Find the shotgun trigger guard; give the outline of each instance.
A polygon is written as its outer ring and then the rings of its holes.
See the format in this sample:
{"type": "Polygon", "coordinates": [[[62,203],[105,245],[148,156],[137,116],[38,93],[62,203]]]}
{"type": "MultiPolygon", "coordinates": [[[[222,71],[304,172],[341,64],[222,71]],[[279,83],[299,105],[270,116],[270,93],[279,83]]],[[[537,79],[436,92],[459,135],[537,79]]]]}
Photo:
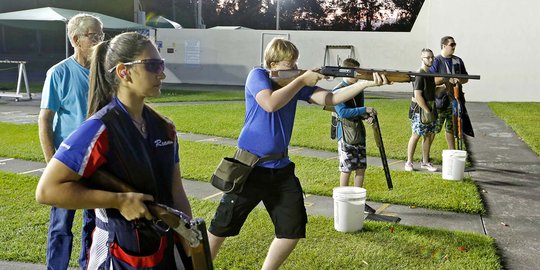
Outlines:
{"type": "Polygon", "coordinates": [[[152,224],[155,229],[163,233],[168,233],[166,232],[170,231],[171,227],[166,224],[163,220],[159,219],[153,219],[153,220],[152,224]]]}

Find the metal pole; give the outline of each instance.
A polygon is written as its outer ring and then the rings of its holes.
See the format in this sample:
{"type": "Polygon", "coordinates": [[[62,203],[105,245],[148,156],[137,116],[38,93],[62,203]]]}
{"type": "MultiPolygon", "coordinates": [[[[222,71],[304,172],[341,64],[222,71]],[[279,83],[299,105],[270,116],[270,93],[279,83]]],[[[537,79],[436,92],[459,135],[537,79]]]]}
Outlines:
{"type": "Polygon", "coordinates": [[[199,28],[202,29],[206,28],[204,24],[203,25],[202,8],[202,2],[203,4],[202,0],[198,0],[198,20],[199,28]]]}
{"type": "Polygon", "coordinates": [[[176,17],[175,6],[175,0],[172,0],[172,7],[173,21],[176,21],[176,17]]]}
{"type": "Polygon", "coordinates": [[[67,23],[66,21],[65,36],[65,50],[66,58],[70,57],[69,56],[69,43],[68,28],[67,23]]]}
{"type": "Polygon", "coordinates": [[[280,8],[280,0],[276,0],[277,3],[276,8],[276,30],[279,30],[280,26],[279,28],[280,8]]]}
{"type": "Polygon", "coordinates": [[[144,25],[146,24],[146,18],[145,13],[140,2],[140,0],[134,0],[134,20],[132,20],[136,23],[144,25]]]}
{"type": "Polygon", "coordinates": [[[133,20],[133,22],[138,23],[139,23],[138,16],[138,10],[139,12],[138,4],[138,0],[133,0],[133,17],[134,15],[133,20]]]}
{"type": "Polygon", "coordinates": [[[202,15],[202,2],[201,0],[197,0],[196,2],[195,9],[195,28],[200,29],[206,28],[204,26],[203,28],[202,15]]]}
{"type": "Polygon", "coordinates": [[[2,50],[0,51],[4,52],[7,52],[6,41],[5,32],[5,28],[2,24],[1,28],[2,30],[2,50]]]}

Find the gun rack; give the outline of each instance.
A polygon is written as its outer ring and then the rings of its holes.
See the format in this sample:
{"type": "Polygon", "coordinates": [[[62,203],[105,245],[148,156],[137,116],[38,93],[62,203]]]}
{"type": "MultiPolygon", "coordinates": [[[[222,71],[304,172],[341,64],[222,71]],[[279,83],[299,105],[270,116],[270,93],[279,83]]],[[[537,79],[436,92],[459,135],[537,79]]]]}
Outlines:
{"type": "Polygon", "coordinates": [[[334,64],[330,62],[333,51],[339,51],[348,50],[348,55],[344,58],[355,58],[355,53],[354,46],[352,45],[326,45],[325,49],[325,53],[324,57],[323,66],[332,65],[340,66],[341,59],[339,55],[339,54],[336,53],[336,63],[334,64]]]}

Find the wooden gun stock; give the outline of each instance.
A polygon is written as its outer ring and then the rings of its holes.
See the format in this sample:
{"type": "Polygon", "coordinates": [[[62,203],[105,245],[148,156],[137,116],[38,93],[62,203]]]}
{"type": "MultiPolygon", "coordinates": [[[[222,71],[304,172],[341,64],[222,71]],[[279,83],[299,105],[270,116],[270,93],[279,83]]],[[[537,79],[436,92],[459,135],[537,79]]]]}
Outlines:
{"type": "Polygon", "coordinates": [[[205,221],[202,219],[195,219],[192,223],[201,233],[202,238],[205,241],[199,245],[195,247],[190,247],[191,256],[194,270],[214,270],[210,249],[205,221]]]}
{"type": "Polygon", "coordinates": [[[462,117],[463,111],[462,105],[460,102],[460,93],[459,89],[460,87],[460,83],[454,85],[452,89],[453,93],[452,94],[454,98],[451,105],[452,107],[453,115],[452,119],[454,135],[454,139],[456,144],[457,150],[464,150],[463,137],[463,124],[462,117]]]}
{"type": "MultiPolygon", "coordinates": [[[[146,205],[152,216],[161,221],[174,230],[190,243],[190,248],[191,258],[193,265],[193,269],[198,270],[212,270],[214,269],[210,251],[205,222],[201,219],[192,219],[183,213],[177,210],[164,205],[153,202],[147,202],[146,205]]],[[[114,192],[137,192],[133,187],[127,184],[108,172],[102,170],[98,170],[84,183],[91,187],[114,192]]]]}
{"type": "MultiPolygon", "coordinates": [[[[449,74],[435,73],[422,73],[411,71],[396,70],[376,69],[354,68],[334,66],[323,66],[318,70],[314,70],[321,74],[330,77],[344,77],[355,78],[363,80],[373,80],[373,73],[377,72],[377,73],[385,75],[390,82],[412,82],[416,76],[449,78],[468,79],[480,79],[480,75],[449,74]]],[[[296,70],[288,70],[270,71],[270,78],[280,86],[283,87],[302,74],[307,70],[294,69],[296,70]]]]}

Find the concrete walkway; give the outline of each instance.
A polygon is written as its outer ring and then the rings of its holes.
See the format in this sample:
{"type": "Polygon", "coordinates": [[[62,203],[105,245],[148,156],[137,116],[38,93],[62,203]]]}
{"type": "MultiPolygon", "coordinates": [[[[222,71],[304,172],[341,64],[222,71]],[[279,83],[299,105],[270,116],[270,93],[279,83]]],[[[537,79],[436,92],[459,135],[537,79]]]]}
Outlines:
{"type": "MultiPolygon", "coordinates": [[[[401,217],[401,224],[441,228],[487,234],[495,238],[507,269],[540,269],[540,232],[540,200],[539,202],[540,158],[526,146],[513,131],[492,113],[485,103],[468,103],[467,107],[477,136],[468,141],[472,154],[474,168],[470,174],[474,181],[478,183],[489,212],[485,216],[454,213],[396,205],[368,202],[380,214],[401,217]]],[[[14,122],[25,123],[36,122],[39,103],[35,100],[29,101],[0,103],[0,122],[14,122]]],[[[41,174],[44,164],[0,157],[0,170],[37,175],[41,174]]],[[[333,199],[330,197],[307,195],[306,208],[311,215],[333,216],[333,199]]],[[[204,199],[219,200],[221,193],[206,182],[185,180],[186,191],[191,196],[204,199]]],[[[203,142],[236,145],[236,140],[192,134],[180,133],[181,139],[203,142]]],[[[290,151],[297,155],[313,156],[332,159],[336,158],[336,153],[302,148],[291,148],[290,151]]],[[[39,269],[41,268],[22,268],[17,265],[10,266],[10,262],[0,262],[0,269],[39,269]]],[[[392,170],[402,170],[404,161],[388,160],[392,170]]],[[[368,161],[370,165],[380,166],[380,159],[374,158],[368,161]]]]}
{"type": "Polygon", "coordinates": [[[509,269],[540,269],[540,158],[501,120],[495,116],[485,103],[466,104],[477,136],[469,142],[476,170],[471,173],[472,178],[484,192],[482,193],[484,202],[487,207],[487,213],[483,218],[487,234],[495,238],[505,265],[509,269]]]}

